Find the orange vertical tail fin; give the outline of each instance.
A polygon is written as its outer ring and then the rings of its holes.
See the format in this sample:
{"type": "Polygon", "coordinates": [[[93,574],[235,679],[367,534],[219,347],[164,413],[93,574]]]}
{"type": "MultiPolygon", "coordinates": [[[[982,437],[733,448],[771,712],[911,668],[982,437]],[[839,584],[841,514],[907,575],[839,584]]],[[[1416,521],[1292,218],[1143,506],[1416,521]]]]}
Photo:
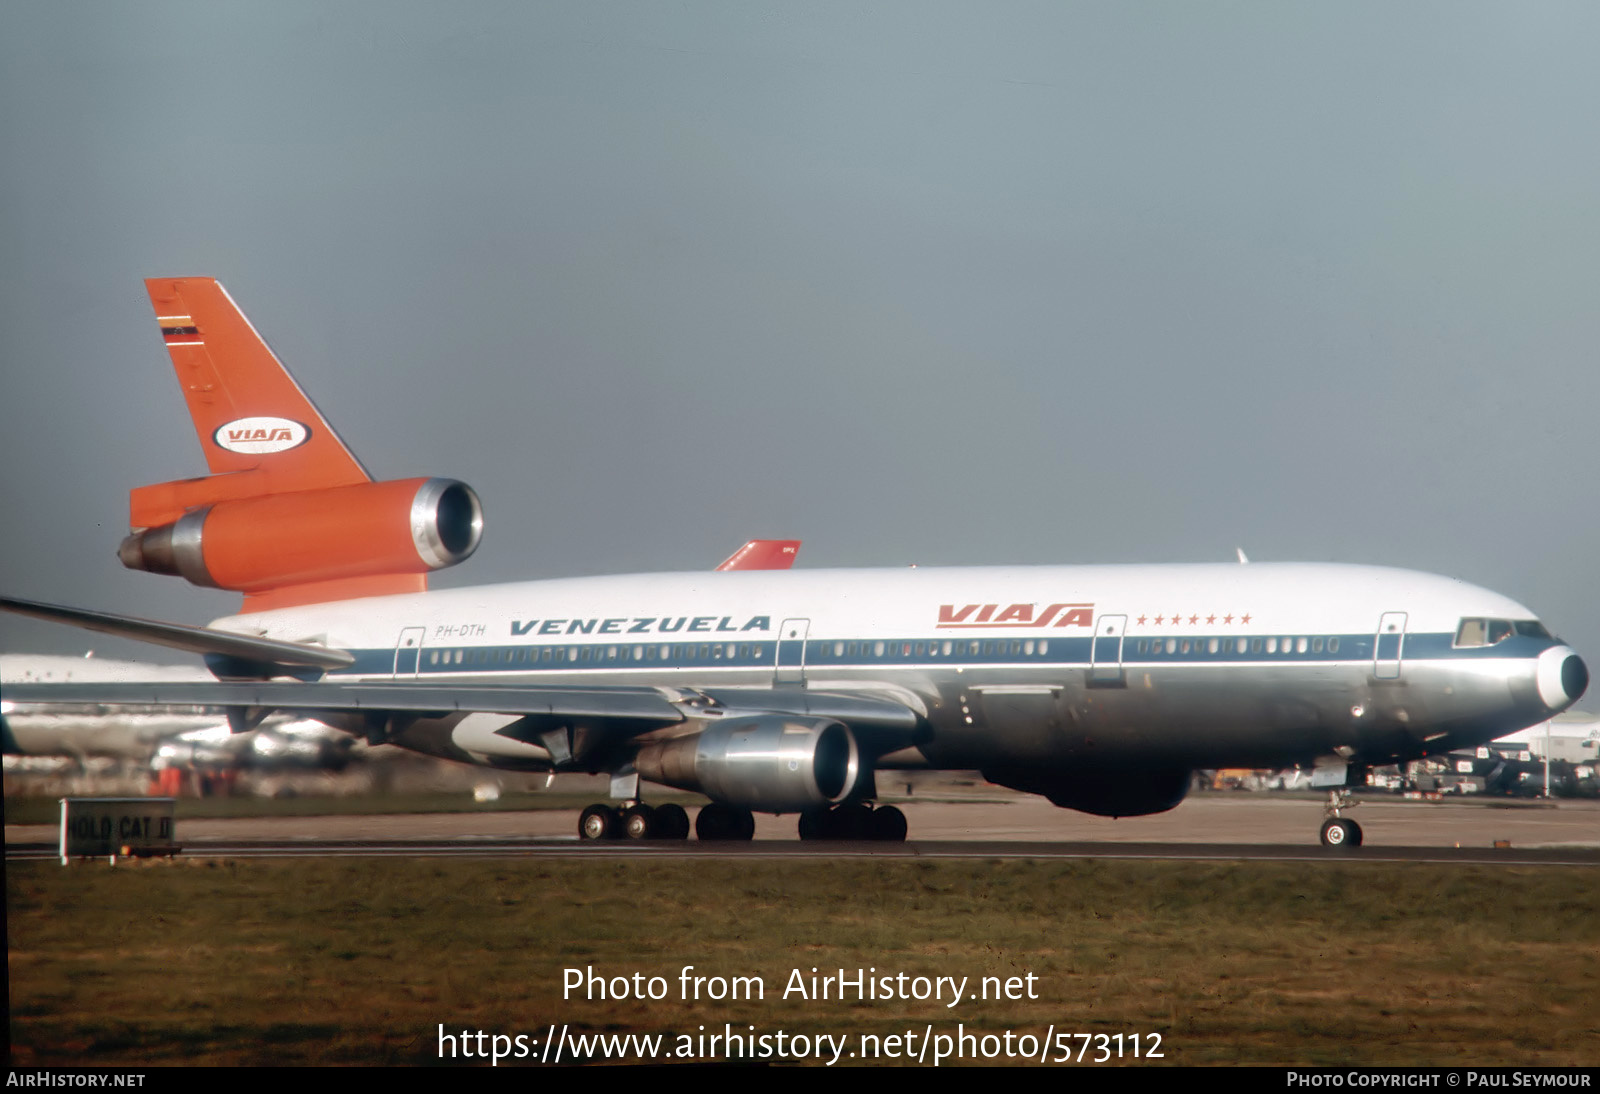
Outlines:
{"type": "Polygon", "coordinates": [[[130,493],[130,534],[118,554],[129,568],[180,575],[197,584],[243,591],[248,611],[339,599],[425,590],[425,572],[463,560],[477,547],[482,519],[477,496],[464,484],[436,478],[376,483],[217,281],[208,278],[157,278],[145,283],[211,474],[206,477],[138,487],[130,493]]]}

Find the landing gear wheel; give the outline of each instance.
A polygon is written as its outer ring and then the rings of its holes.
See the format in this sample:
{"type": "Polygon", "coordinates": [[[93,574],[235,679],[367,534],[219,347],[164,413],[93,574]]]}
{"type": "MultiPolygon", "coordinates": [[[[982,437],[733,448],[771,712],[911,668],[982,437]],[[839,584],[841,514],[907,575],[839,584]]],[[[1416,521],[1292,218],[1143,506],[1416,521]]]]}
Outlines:
{"type": "Polygon", "coordinates": [[[661,833],[656,811],[650,806],[640,803],[626,810],[622,816],[621,831],[625,838],[632,841],[646,840],[660,837],[661,833]]]}
{"type": "Polygon", "coordinates": [[[1362,842],[1362,832],[1360,826],[1354,821],[1341,818],[1334,818],[1324,822],[1321,831],[1321,841],[1324,846],[1335,848],[1350,848],[1359,847],[1362,842]]]}
{"type": "Polygon", "coordinates": [[[870,814],[868,829],[870,838],[875,841],[886,842],[904,842],[908,832],[907,821],[902,811],[892,806],[884,806],[876,809],[870,814]]]}
{"type": "Polygon", "coordinates": [[[701,809],[696,819],[695,830],[698,839],[705,841],[747,841],[754,837],[754,816],[749,810],[714,802],[701,809]]]}
{"type": "Polygon", "coordinates": [[[694,828],[697,839],[704,842],[727,840],[733,838],[733,822],[730,808],[718,803],[712,803],[702,808],[696,816],[694,828]]]}
{"type": "Polygon", "coordinates": [[[608,806],[596,804],[585,809],[580,817],[578,828],[580,839],[587,841],[597,841],[613,838],[617,826],[615,812],[608,806]]]}
{"type": "Polygon", "coordinates": [[[655,808],[655,823],[658,839],[686,840],[691,830],[691,824],[686,810],[681,806],[674,803],[669,803],[655,808]]]}
{"type": "Polygon", "coordinates": [[[814,841],[827,838],[825,834],[828,822],[829,810],[813,810],[800,814],[798,822],[798,836],[803,841],[814,841]]]}
{"type": "Polygon", "coordinates": [[[745,809],[736,809],[736,826],[734,838],[743,841],[753,841],[755,830],[755,821],[752,811],[745,809]]]}

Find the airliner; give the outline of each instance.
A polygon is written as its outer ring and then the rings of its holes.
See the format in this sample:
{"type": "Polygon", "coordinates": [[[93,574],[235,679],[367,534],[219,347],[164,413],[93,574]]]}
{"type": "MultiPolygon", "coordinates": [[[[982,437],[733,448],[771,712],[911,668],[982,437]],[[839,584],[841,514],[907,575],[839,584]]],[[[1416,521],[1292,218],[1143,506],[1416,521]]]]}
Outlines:
{"type": "MultiPolygon", "coordinates": [[[[878,771],[975,768],[988,780],[1091,814],[1128,818],[1173,809],[1200,768],[1303,766],[1329,794],[1320,839],[1328,846],[1358,847],[1362,829],[1342,814],[1367,768],[1478,745],[1568,709],[1588,687],[1585,662],[1516,601],[1447,577],[1373,566],[1245,562],[1230,564],[728,571],[591,577],[427,591],[427,573],[469,558],[483,535],[482,503],[466,483],[437,478],[374,481],[215,279],[166,277],[145,283],[211,474],[133,489],[123,565],[244,594],[242,611],[202,627],[5,598],[5,609],[200,653],[217,681],[74,687],[88,701],[220,704],[237,731],[276,711],[310,715],[374,742],[513,771],[608,773],[612,802],[591,805],[578,820],[581,838],[686,839],[691,825],[682,806],[646,802],[645,782],[707,796],[692,828],[701,840],[751,839],[755,812],[796,815],[801,838],[904,840],[904,813],[877,800],[878,771]]],[[[11,698],[47,698],[48,685],[24,685],[11,698]]]]}

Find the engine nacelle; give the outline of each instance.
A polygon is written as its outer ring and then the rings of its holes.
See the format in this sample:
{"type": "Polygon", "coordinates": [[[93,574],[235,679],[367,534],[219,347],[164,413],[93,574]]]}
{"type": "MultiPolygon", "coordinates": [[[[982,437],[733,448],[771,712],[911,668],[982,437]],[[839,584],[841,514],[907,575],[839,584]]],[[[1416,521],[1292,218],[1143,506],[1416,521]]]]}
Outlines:
{"type": "Polygon", "coordinates": [[[1187,795],[1192,774],[1187,770],[1133,767],[1065,772],[1054,771],[986,770],[981,773],[987,780],[1016,790],[1043,795],[1054,805],[1096,815],[1113,817],[1140,816],[1163,812],[1176,807],[1187,795]]]}
{"type": "Polygon", "coordinates": [[[827,719],[771,715],[727,716],[696,734],[648,744],[641,748],[634,762],[640,777],[671,787],[700,792],[721,802],[770,813],[800,812],[840,802],[853,790],[859,773],[860,754],[853,736],[845,724],[827,719]]]}
{"type": "Polygon", "coordinates": [[[482,509],[472,488],[455,480],[426,478],[361,484],[226,500],[192,510],[172,523],[135,532],[124,540],[118,552],[121,562],[131,569],[182,576],[194,584],[252,593],[318,582],[387,575],[421,574],[458,563],[473,554],[482,536],[482,509]]]}

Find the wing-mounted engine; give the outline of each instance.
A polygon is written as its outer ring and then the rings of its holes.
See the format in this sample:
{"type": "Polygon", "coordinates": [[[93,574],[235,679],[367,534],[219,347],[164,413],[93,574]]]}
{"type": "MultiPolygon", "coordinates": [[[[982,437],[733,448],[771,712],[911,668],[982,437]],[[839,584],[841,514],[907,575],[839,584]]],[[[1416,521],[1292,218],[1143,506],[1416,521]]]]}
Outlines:
{"type": "Polygon", "coordinates": [[[635,765],[640,777],[668,786],[703,793],[720,802],[763,812],[782,813],[799,812],[842,802],[855,787],[860,770],[860,752],[849,728],[836,720],[765,714],[749,716],[728,715],[695,734],[645,744],[636,756],[635,765]]]}
{"type": "Polygon", "coordinates": [[[480,543],[483,523],[481,504],[473,489],[457,480],[418,478],[222,499],[188,509],[174,520],[139,529],[139,492],[135,492],[135,531],[124,540],[117,554],[128,568],[180,576],[197,585],[244,592],[248,611],[326,600],[332,592],[354,597],[425,589],[424,573],[456,564],[470,556],[480,543]],[[337,591],[327,583],[343,583],[337,591]]]}

